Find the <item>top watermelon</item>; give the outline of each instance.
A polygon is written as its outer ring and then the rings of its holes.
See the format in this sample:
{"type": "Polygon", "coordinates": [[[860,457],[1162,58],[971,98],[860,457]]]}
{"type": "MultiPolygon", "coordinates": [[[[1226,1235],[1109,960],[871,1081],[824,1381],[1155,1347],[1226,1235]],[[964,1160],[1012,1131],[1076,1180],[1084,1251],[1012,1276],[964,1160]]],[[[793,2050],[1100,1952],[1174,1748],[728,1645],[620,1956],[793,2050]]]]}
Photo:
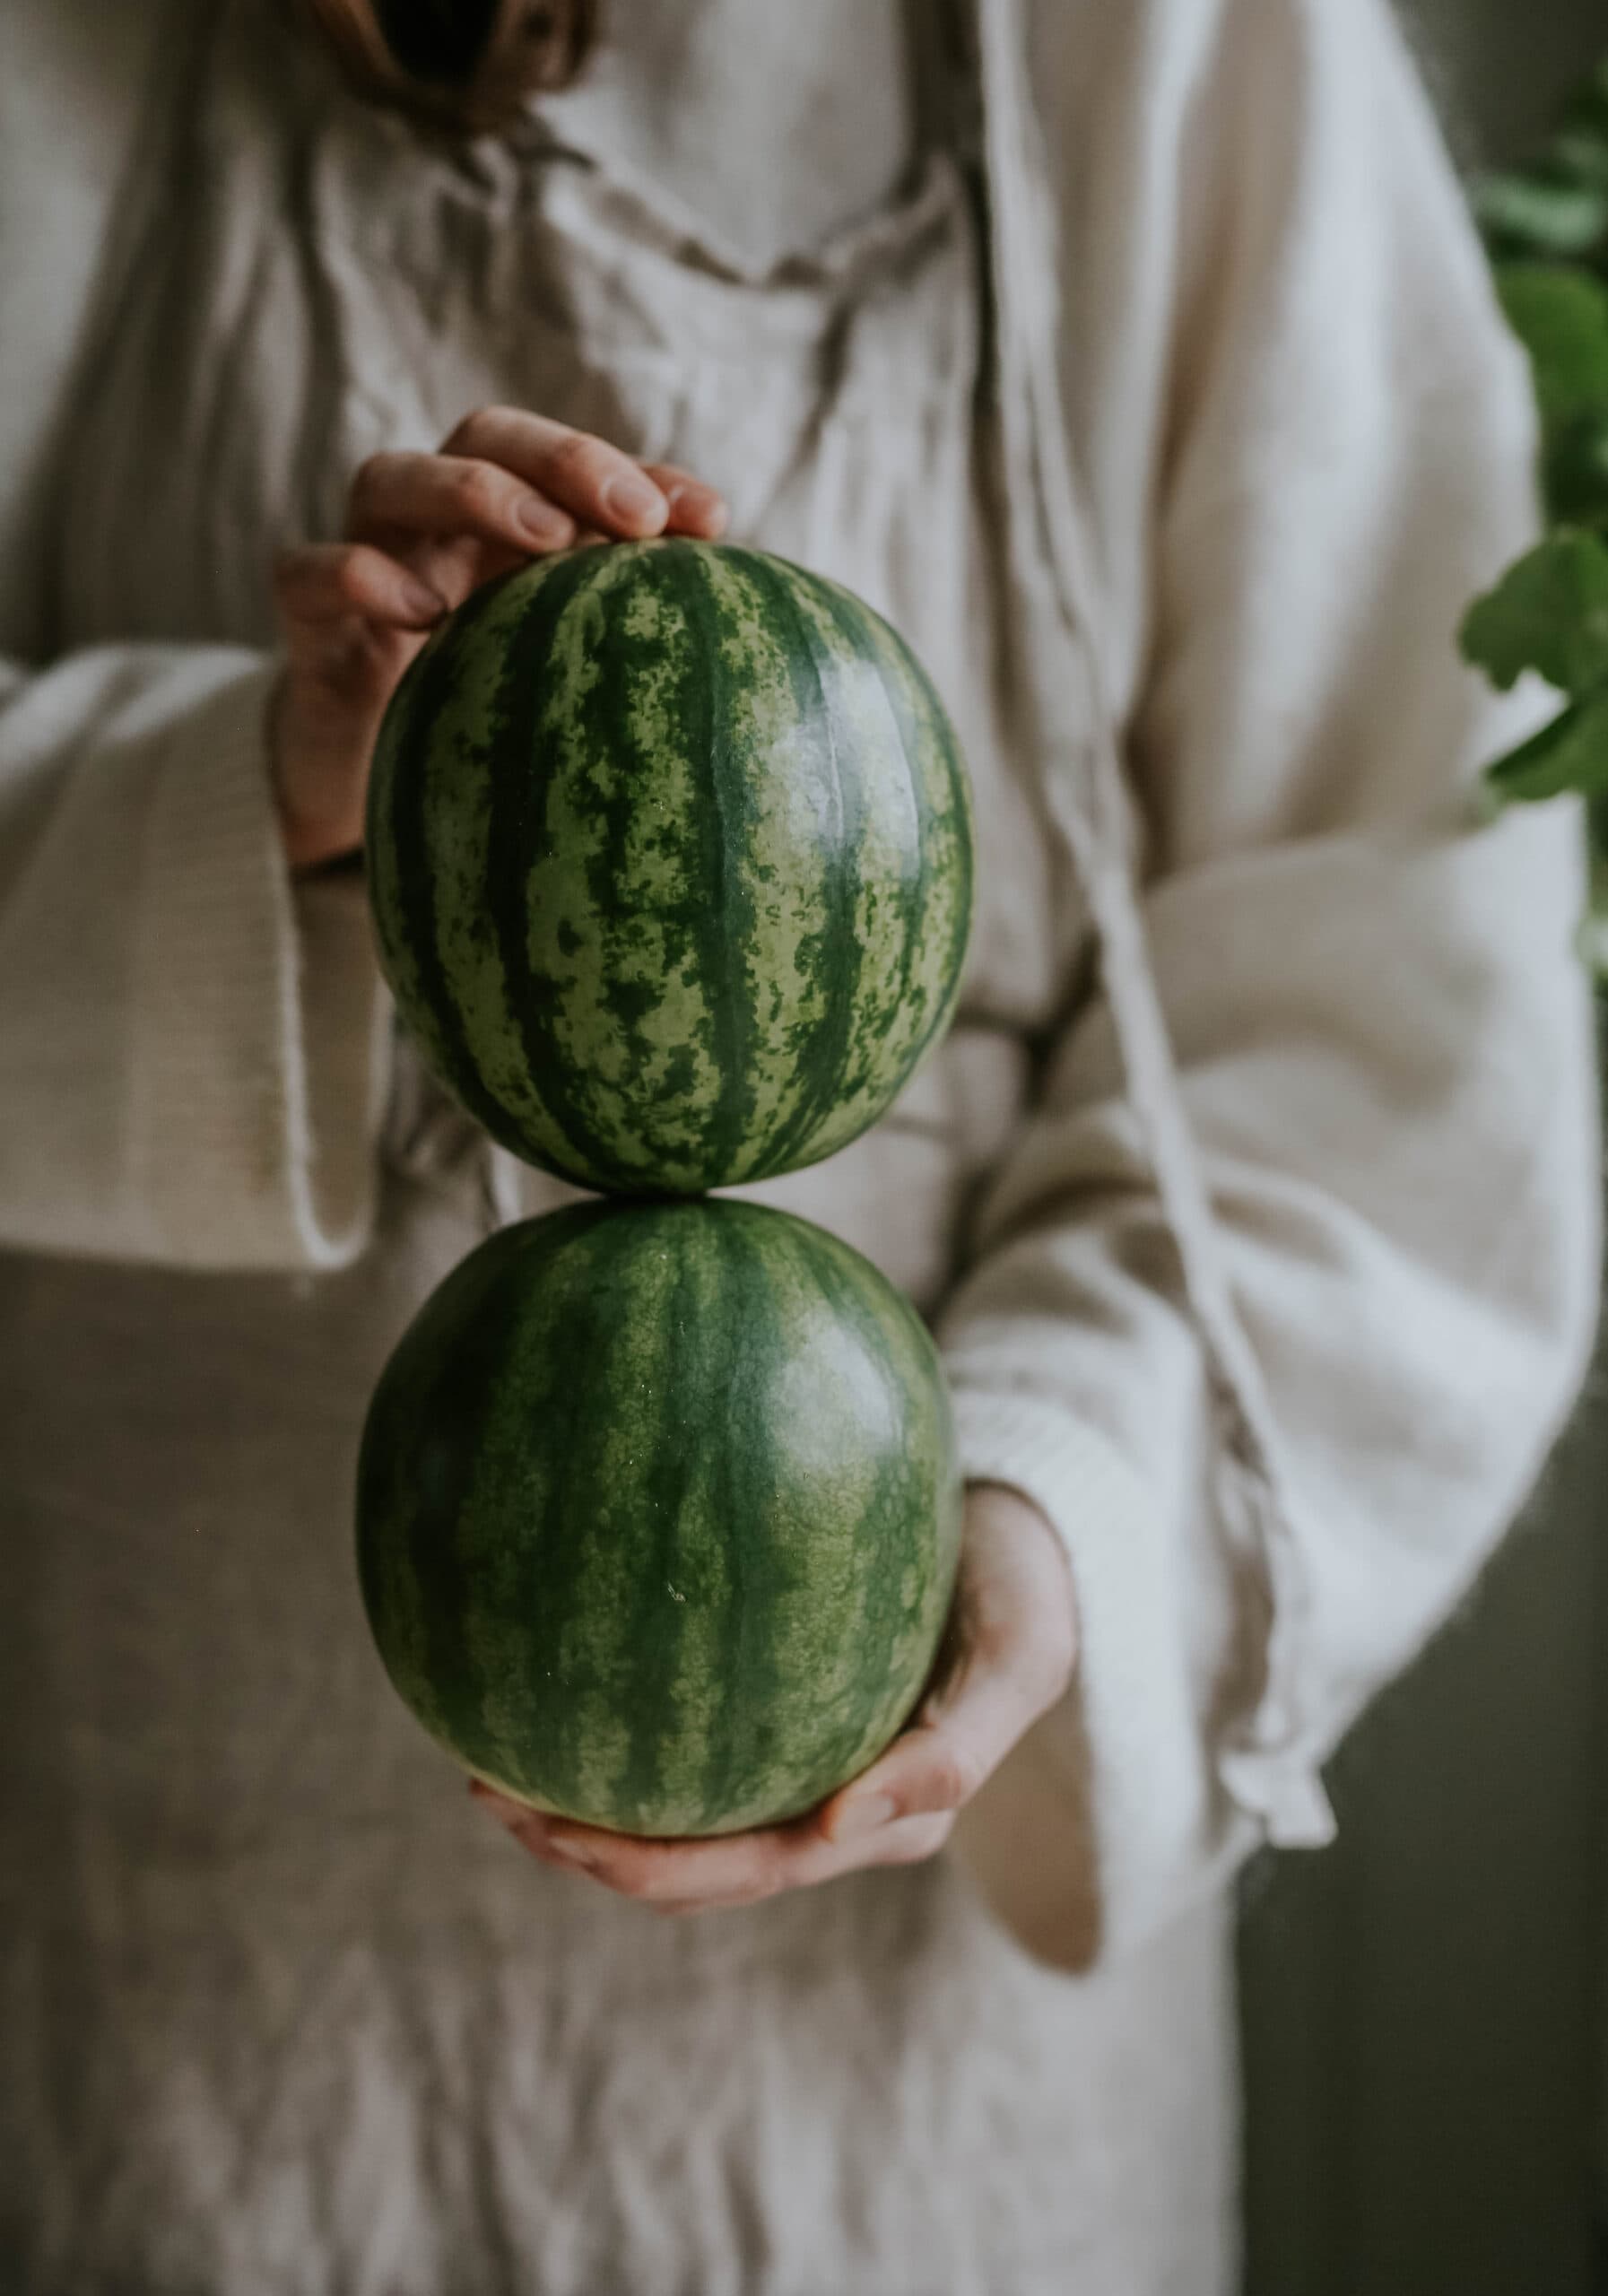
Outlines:
{"type": "Polygon", "coordinates": [[[430,638],[393,698],[376,752],[367,824],[369,883],[382,961],[401,1012],[439,1080],[496,1140],[532,1163],[595,1190],[681,1196],[775,1176],[831,1155],[882,1115],[952,1013],[969,928],[973,873],[970,795],[957,740],[926,674],[889,623],[839,586],[756,551],[678,539],[571,551],[487,584],[430,638]]]}

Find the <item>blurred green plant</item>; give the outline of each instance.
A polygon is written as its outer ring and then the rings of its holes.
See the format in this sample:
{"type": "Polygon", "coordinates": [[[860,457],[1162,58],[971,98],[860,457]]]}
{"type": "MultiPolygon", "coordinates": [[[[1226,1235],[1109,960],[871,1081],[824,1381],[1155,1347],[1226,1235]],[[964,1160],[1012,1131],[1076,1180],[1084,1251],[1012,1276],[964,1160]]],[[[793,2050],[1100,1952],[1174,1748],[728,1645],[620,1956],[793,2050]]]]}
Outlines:
{"type": "Polygon", "coordinates": [[[1607,61],[1566,107],[1550,140],[1527,165],[1488,176],[1474,187],[1473,203],[1507,317],[1531,359],[1542,424],[1541,487],[1549,530],[1545,539],[1471,608],[1461,634],[1464,654],[1505,691],[1532,671],[1560,690],[1567,704],[1555,721],[1489,769],[1485,782],[1492,804],[1543,801],[1571,791],[1586,798],[1592,848],[1592,904],[1582,937],[1583,952],[1608,984],[1608,65],[1607,61]]]}

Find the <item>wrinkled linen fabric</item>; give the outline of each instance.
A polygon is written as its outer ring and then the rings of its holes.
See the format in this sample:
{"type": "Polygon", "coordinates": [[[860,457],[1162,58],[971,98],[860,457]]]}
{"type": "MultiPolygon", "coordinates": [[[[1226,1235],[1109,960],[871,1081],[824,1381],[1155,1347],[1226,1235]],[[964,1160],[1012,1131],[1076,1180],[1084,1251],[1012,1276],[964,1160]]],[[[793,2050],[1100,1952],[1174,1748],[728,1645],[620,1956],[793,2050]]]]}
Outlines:
{"type": "MultiPolygon", "coordinates": [[[[1383,7],[1283,0],[983,7],[975,41],[980,118],[899,100],[880,32],[857,61],[887,146],[778,252],[775,182],[743,242],[738,126],[705,185],[691,126],[657,151],[623,134],[646,109],[626,52],[512,135],[447,152],[352,101],[264,0],[115,11],[13,0],[0,82],[0,639],[10,657],[0,734],[0,1448],[6,1519],[0,2254],[8,2291],[561,2296],[1218,2296],[1234,2284],[1233,2074],[1222,1881],[1256,1839],[1321,1831],[1316,1770],[1341,1727],[1459,1598],[1535,1473],[1583,1364],[1595,1266],[1589,1028],[1569,949],[1578,838],[1564,809],[1474,833],[1466,802],[1476,767],[1544,705],[1491,702],[1451,648],[1460,607],[1532,531],[1530,413],[1425,108],[1383,7]],[[275,544],[337,532],[350,471],[377,448],[427,445],[486,398],[533,404],[719,482],[739,535],[848,581],[911,637],[956,714],[978,790],[980,916],[957,1027],[882,1126],[830,1162],[756,1192],[847,1234],[915,1295],[944,1339],[969,1468],[1034,1496],[1067,1541],[1082,1623],[1079,1683],[968,1813],[958,1856],[682,1927],[533,1866],[482,1821],[391,1696],[366,1641],[349,1557],[352,1459],[368,1387],[418,1300],[496,1221],[568,1197],[488,1148],[427,1081],[391,1025],[354,883],[286,878],[264,771],[275,544]]],[[[715,97],[690,5],[684,82],[651,91],[693,122],[715,97]]],[[[748,163],[809,154],[757,111],[748,163]]]]}

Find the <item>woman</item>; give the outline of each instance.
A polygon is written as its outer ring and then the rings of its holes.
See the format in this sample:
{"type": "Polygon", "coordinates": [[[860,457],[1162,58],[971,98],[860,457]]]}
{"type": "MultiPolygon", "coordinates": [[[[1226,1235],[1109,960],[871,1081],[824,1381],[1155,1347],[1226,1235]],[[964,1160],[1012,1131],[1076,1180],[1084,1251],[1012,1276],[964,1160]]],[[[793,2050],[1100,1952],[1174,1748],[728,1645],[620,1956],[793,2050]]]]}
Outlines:
{"type": "Polygon", "coordinates": [[[1457,1601],[1536,1473],[1584,1361],[1595,1270],[1589,1030],[1569,947],[1578,864],[1565,814],[1473,825],[1474,777],[1533,704],[1495,704],[1455,658],[1460,608],[1527,540],[1533,518],[1527,388],[1384,0],[978,0],[976,8],[615,0],[607,15],[251,0],[14,0],[4,100],[0,820],[0,1199],[7,1583],[4,2252],[7,2291],[734,2296],[1213,2296],[1234,2284],[1233,2112],[1225,1884],[1255,1843],[1324,1838],[1318,1765],[1351,1718],[1457,1601]],[[634,1844],[470,1801],[388,1692],[362,1632],[349,1556],[350,1468],[368,1387],[417,1300],[495,1222],[561,1200],[440,1101],[392,1031],[372,965],[356,852],[368,748],[386,693],[439,614],[496,567],[579,541],[723,528],[839,577],[891,614],[931,665],[961,727],[978,787],[982,908],[960,1022],[888,1121],[832,1162],[761,1191],[861,1243],[938,1323],[971,1483],[956,1667],[882,1765],[797,1828],[715,1845],[634,1844]]]}

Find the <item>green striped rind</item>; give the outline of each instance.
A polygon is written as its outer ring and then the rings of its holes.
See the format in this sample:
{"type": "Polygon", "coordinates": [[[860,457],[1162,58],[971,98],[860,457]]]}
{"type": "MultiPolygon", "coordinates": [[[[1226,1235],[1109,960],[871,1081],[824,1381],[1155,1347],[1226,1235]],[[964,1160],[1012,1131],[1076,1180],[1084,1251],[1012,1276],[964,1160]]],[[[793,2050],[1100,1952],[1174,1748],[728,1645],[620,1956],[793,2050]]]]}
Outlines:
{"type": "Polygon", "coordinates": [[[376,1389],[364,1434],[358,1491],[359,1574],[373,1633],[395,1687],[426,1727],[469,1769],[537,1805],[622,1831],[661,1835],[717,1834],[807,1810],[874,1758],[910,1712],[928,1674],[950,1603],[960,1536],[960,1492],[948,1397],[931,1337],[904,1298],[853,1248],[804,1221],[741,1201],[580,1205],[498,1232],[445,1280],[403,1338],[376,1389]]]}
{"type": "Polygon", "coordinates": [[[388,711],[376,756],[368,821],[370,890],[382,958],[400,1008],[444,1085],[506,1146],[569,1179],[604,1189],[684,1195],[774,1176],[831,1154],[878,1119],[948,1022],[958,993],[972,908],[972,840],[968,777],[933,684],[891,627],[839,587],[756,552],[679,540],[579,552],[535,563],[478,593],[425,647],[388,711]]]}

